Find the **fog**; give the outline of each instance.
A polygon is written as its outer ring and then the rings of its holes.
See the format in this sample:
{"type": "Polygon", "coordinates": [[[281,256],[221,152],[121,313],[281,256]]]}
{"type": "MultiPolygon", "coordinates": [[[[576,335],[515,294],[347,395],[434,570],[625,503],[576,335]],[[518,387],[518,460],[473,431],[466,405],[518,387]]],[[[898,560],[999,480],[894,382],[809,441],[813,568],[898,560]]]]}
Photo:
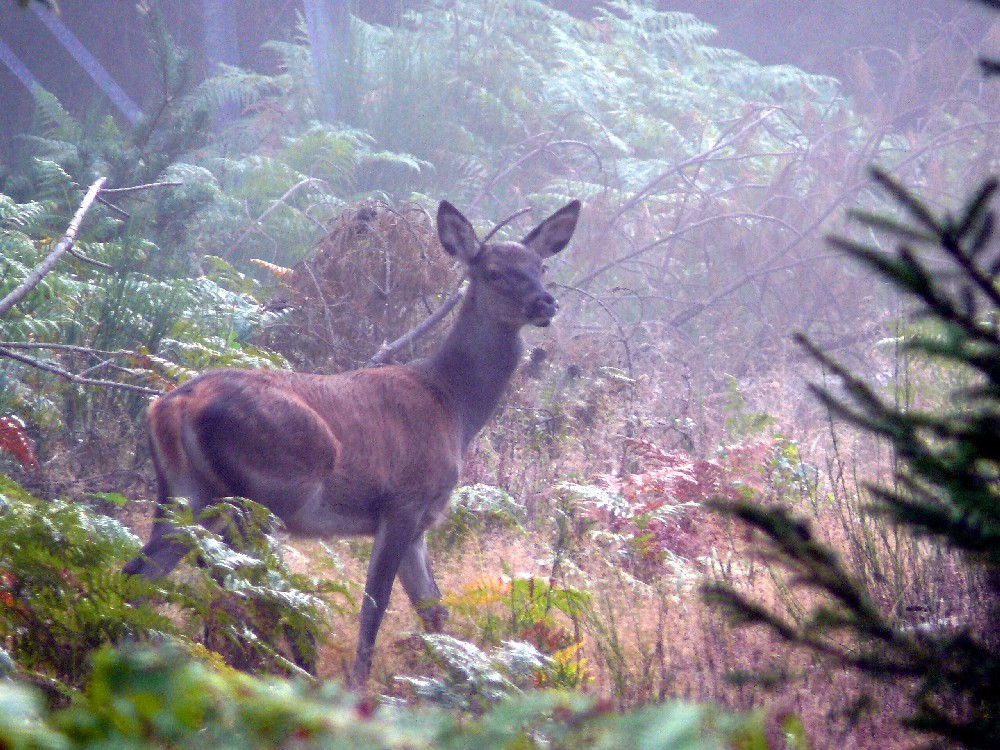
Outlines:
{"type": "MultiPolygon", "coordinates": [[[[0,153],[10,193],[20,201],[36,197],[38,164],[56,164],[71,177],[108,172],[112,182],[208,172],[159,206],[150,239],[193,257],[217,254],[243,270],[251,258],[289,267],[314,251],[341,206],[366,200],[449,199],[466,204],[482,220],[500,220],[533,203],[556,207],[557,201],[580,196],[587,204],[575,252],[556,263],[557,281],[569,288],[557,345],[567,362],[602,352],[608,365],[639,371],[692,369],[710,392],[727,376],[755,379],[788,356],[789,336],[799,330],[859,357],[883,332],[897,302],[827,247],[824,236],[851,231],[847,209],[885,206],[865,175],[871,162],[888,165],[938,207],[957,206],[967,187],[994,169],[1000,98],[977,64],[1000,46],[996,17],[979,4],[941,0],[907,3],[757,1],[737,4],[690,0],[650,5],[582,2],[522,3],[515,14],[463,5],[358,2],[352,23],[343,3],[213,1],[100,4],[66,0],[54,14],[39,2],[0,5],[2,111],[0,153]],[[208,210],[204,190],[220,190],[225,199],[208,210]],[[298,212],[286,221],[276,206],[298,212]],[[35,86],[52,95],[35,101],[35,86]]],[[[386,297],[386,308],[431,310],[425,286],[416,299],[386,297]]],[[[358,365],[371,341],[353,344],[354,358],[328,367],[358,365]]],[[[378,329],[390,339],[406,331],[378,329]]]]}
{"type": "MultiPolygon", "coordinates": [[[[484,693],[441,665],[513,639],[530,641],[559,669],[515,683],[490,676],[490,691],[544,686],[609,696],[622,711],[679,697],[745,710],[768,704],[801,717],[810,737],[840,738],[836,746],[881,750],[918,744],[901,724],[915,679],[909,650],[894,682],[832,668],[788,645],[818,639],[733,631],[697,593],[701,581],[732,583],[796,623],[858,623],[813,610],[823,599],[798,576],[755,558],[753,539],[706,508],[717,497],[794,510],[812,525],[779,523],[814,563],[814,538],[832,546],[847,562],[824,577],[838,602],[872,603],[892,625],[868,629],[895,647],[946,627],[983,625],[987,584],[949,552],[871,515],[869,482],[891,479],[901,462],[887,447],[910,409],[983,402],[983,431],[995,424],[995,390],[974,387],[993,369],[975,339],[995,341],[997,255],[987,176],[1000,172],[1000,77],[983,75],[1000,52],[1000,14],[964,0],[900,2],[758,0],[337,2],[333,0],[143,0],[135,2],[0,0],[0,513],[23,567],[50,566],[35,576],[0,557],[0,655],[63,699],[88,679],[81,665],[110,632],[141,636],[165,628],[190,650],[247,670],[288,674],[304,654],[320,678],[342,679],[360,596],[342,605],[361,580],[372,544],[257,541],[250,589],[235,595],[222,539],[185,521],[202,587],[158,620],[125,588],[101,632],[52,631],[45,603],[96,602],[138,548],[125,525],[146,538],[165,470],[205,495],[242,486],[272,498],[306,488],[327,529],[391,530],[390,498],[442,522],[429,544],[453,619],[445,623],[424,547],[409,546],[409,593],[423,622],[469,643],[432,656],[404,614],[389,606],[371,674],[378,690],[407,701],[424,689],[485,711],[484,693]],[[811,384],[881,412],[882,436],[836,423],[811,384]],[[321,617],[331,641],[316,640],[316,612],[301,610],[278,622],[300,585],[337,600],[321,617]],[[100,542],[111,527],[115,546],[63,564],[64,538],[100,542]],[[169,392],[155,440],[161,457],[151,460],[147,406],[169,392]],[[945,337],[960,354],[943,363],[905,346],[922,336],[932,356],[945,337]],[[262,397],[212,395],[227,381],[262,397]],[[842,581],[854,576],[867,593],[842,597],[842,581]],[[926,305],[928,278],[939,284],[944,303],[926,305]],[[270,566],[287,551],[290,567],[273,579],[270,566]],[[927,320],[945,310],[947,338],[927,320]],[[760,684],[728,677],[767,673],[760,684]],[[184,422],[198,412],[211,430],[184,422]]],[[[995,490],[995,462],[950,446],[959,416],[928,440],[995,490]]],[[[964,712],[975,700],[954,700],[950,677],[932,684],[924,709],[964,712]]],[[[855,636],[838,632],[828,644],[852,652],[855,636]]],[[[514,741],[548,741],[540,724],[514,741]]]]}

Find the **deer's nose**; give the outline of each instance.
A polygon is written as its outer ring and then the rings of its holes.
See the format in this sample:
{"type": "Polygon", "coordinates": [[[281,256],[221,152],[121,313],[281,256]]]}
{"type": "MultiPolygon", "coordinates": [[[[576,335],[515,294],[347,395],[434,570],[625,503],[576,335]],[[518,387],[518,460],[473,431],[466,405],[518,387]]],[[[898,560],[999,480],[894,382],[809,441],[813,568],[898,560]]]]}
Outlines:
{"type": "Polygon", "coordinates": [[[542,293],[533,300],[528,307],[527,311],[528,317],[534,325],[541,326],[547,326],[556,313],[558,309],[558,304],[552,295],[547,293],[542,293]]]}

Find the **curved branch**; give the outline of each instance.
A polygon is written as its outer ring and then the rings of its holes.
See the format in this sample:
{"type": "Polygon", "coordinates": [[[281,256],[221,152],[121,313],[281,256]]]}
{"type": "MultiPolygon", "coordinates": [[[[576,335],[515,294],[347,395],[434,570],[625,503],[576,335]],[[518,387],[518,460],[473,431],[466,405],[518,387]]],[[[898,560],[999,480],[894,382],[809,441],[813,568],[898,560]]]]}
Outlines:
{"type": "Polygon", "coordinates": [[[766,109],[762,114],[728,138],[718,140],[713,146],[698,154],[680,162],[651,180],[622,205],[613,217],[606,223],[610,226],[614,225],[625,213],[648,197],[664,180],[690,166],[704,162],[713,154],[725,148],[734,144],[773,114],[778,108],[772,107],[766,109]]]}
{"type": "Polygon", "coordinates": [[[106,188],[101,190],[104,195],[114,194],[124,194],[162,187],[171,187],[182,186],[184,183],[180,181],[164,181],[117,188],[106,188]]]}
{"type": "Polygon", "coordinates": [[[265,211],[252,221],[250,225],[240,237],[231,245],[226,250],[221,253],[219,257],[228,260],[229,256],[252,234],[257,226],[272,212],[280,205],[285,205],[285,202],[296,192],[303,187],[313,183],[326,184],[324,180],[309,177],[300,181],[287,190],[284,194],[272,203],[265,211]]]}
{"type": "MultiPolygon", "coordinates": [[[[587,285],[596,277],[626,262],[644,254],[664,244],[679,238],[691,231],[706,225],[725,220],[747,218],[774,222],[796,235],[796,243],[804,237],[797,229],[780,218],[751,212],[734,212],[712,216],[690,224],[655,240],[625,255],[612,260],[572,282],[572,286],[581,287],[587,285]]],[[[811,231],[813,226],[806,231],[811,231]]]]}
{"type": "Polygon", "coordinates": [[[0,346],[0,355],[55,375],[78,385],[98,386],[108,388],[114,388],[136,392],[148,395],[160,395],[161,391],[144,386],[114,381],[87,378],[62,369],[48,363],[15,352],[0,346]]]}

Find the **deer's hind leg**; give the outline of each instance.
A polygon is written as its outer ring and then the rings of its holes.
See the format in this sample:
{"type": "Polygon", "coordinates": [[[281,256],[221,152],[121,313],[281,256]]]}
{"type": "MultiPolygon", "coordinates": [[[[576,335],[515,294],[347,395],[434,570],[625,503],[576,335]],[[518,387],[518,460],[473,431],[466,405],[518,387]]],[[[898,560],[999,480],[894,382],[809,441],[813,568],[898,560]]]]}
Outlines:
{"type": "Polygon", "coordinates": [[[198,478],[193,472],[181,473],[172,482],[168,481],[154,447],[153,452],[153,461],[157,479],[157,506],[149,539],[137,556],[126,564],[123,570],[124,574],[138,574],[150,578],[166,577],[189,550],[187,546],[173,538],[179,529],[168,519],[168,511],[177,507],[175,498],[182,498],[190,503],[196,518],[198,513],[219,496],[213,487],[198,478]]]}
{"type": "Polygon", "coordinates": [[[441,593],[434,578],[426,540],[426,533],[422,533],[419,537],[404,553],[398,572],[398,576],[410,601],[428,632],[439,632],[448,616],[447,609],[441,604],[441,593]]]}

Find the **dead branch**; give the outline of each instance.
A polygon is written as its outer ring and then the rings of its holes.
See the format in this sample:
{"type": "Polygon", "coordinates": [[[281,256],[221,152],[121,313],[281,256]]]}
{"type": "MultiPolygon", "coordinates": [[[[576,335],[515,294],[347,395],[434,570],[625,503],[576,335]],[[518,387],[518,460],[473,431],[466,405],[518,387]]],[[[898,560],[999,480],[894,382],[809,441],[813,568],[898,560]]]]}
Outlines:
{"type": "Polygon", "coordinates": [[[389,344],[384,344],[376,354],[365,364],[365,368],[375,366],[384,363],[386,359],[405,346],[423,336],[436,325],[460,302],[464,295],[461,285],[439,308],[421,323],[410,331],[389,344]]]}
{"type": "Polygon", "coordinates": [[[469,203],[470,209],[475,208],[478,204],[490,191],[493,187],[525,163],[538,156],[547,154],[554,146],[574,146],[583,148],[589,151],[598,162],[598,167],[603,173],[603,166],[596,151],[591,145],[581,141],[573,140],[552,140],[554,132],[548,134],[549,138],[540,145],[516,160],[506,168],[500,169],[488,180],[486,185],[469,203]]]}
{"type": "Polygon", "coordinates": [[[522,208],[508,216],[492,228],[488,234],[480,241],[480,245],[484,245],[502,228],[516,218],[530,211],[530,208],[522,208]]]}
{"type": "Polygon", "coordinates": [[[111,194],[124,194],[162,187],[168,187],[181,186],[185,183],[178,181],[165,181],[138,185],[126,187],[101,189],[101,192],[106,195],[111,194]]]}
{"type": "Polygon", "coordinates": [[[91,355],[101,357],[134,356],[135,352],[123,349],[115,350],[102,350],[78,345],[35,342],[20,342],[0,341],[0,347],[7,349],[42,350],[63,351],[91,355]]]}
{"type": "Polygon", "coordinates": [[[667,321],[668,326],[678,327],[695,317],[713,305],[762,275],[767,275],[783,268],[787,264],[778,264],[807,237],[817,230],[854,190],[860,189],[864,183],[859,181],[818,216],[804,231],[765,261],[757,266],[723,289],[691,305],[667,321]]]}
{"type": "Polygon", "coordinates": [[[122,218],[127,220],[131,218],[131,216],[128,212],[107,200],[100,196],[96,199],[103,205],[119,215],[122,218]]]}
{"type": "Polygon", "coordinates": [[[110,264],[97,260],[86,255],[73,247],[71,247],[66,250],[69,254],[81,261],[98,267],[107,270],[114,270],[114,267],[110,264]]]}
{"type": "Polygon", "coordinates": [[[788,230],[796,235],[796,243],[804,238],[804,233],[800,233],[796,228],[778,217],[750,212],[733,212],[713,216],[685,225],[679,229],[664,236],[656,239],[623,256],[614,259],[589,272],[582,277],[571,282],[571,287],[585,287],[596,277],[629,261],[633,260],[662,245],[673,241],[682,237],[687,233],[713,223],[735,219],[753,219],[772,222],[788,230]]]}
{"type": "Polygon", "coordinates": [[[257,226],[271,213],[280,205],[285,205],[285,202],[296,192],[303,187],[312,183],[327,184],[323,180],[316,178],[305,178],[291,187],[280,197],[271,204],[267,209],[251,222],[249,226],[239,238],[223,252],[219,255],[224,259],[228,259],[231,255],[254,231],[257,226]]]}
{"type": "Polygon", "coordinates": [[[51,271],[62,255],[70,249],[86,214],[96,199],[107,177],[102,177],[91,185],[62,238],[53,251],[29,275],[25,281],[4,298],[0,303],[0,318],[4,317],[8,311],[38,285],[44,277],[51,271]]]}
{"type": "Polygon", "coordinates": [[[589,299],[600,307],[618,330],[619,338],[625,357],[626,370],[629,377],[634,377],[633,366],[633,359],[629,342],[630,336],[626,334],[625,328],[620,319],[608,305],[596,295],[582,288],[562,284],[554,283],[552,287],[574,292],[589,299]]]}
{"type": "Polygon", "coordinates": [[[154,396],[160,395],[161,391],[144,386],[114,381],[86,378],[58,367],[49,363],[26,356],[0,346],[0,355],[55,375],[78,385],[83,385],[122,389],[154,396]]]}
{"type": "Polygon", "coordinates": [[[608,226],[612,226],[628,211],[643,201],[657,189],[668,177],[682,171],[688,167],[707,161],[711,155],[736,143],[779,109],[774,107],[766,108],[763,113],[729,137],[722,137],[706,150],[679,163],[654,178],[636,192],[629,200],[625,201],[613,217],[607,222],[608,226]]]}

